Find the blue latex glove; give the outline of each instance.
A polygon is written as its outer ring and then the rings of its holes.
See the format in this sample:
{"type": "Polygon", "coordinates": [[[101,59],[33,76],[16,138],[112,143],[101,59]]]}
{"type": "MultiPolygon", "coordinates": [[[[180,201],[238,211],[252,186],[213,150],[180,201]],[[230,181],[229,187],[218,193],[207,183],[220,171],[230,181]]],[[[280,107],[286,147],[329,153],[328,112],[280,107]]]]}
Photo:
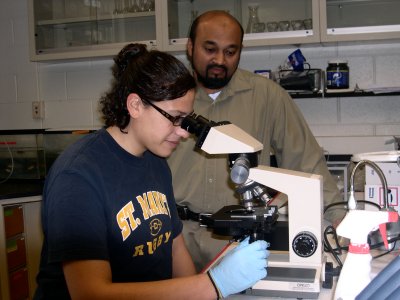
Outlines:
{"type": "Polygon", "coordinates": [[[209,272],[215,284],[221,293],[223,297],[240,292],[254,285],[258,281],[267,276],[267,259],[269,255],[269,251],[267,249],[268,243],[264,241],[256,241],[250,244],[249,243],[249,238],[246,238],[235,248],[224,257],[216,266],[209,270],[209,272]]]}

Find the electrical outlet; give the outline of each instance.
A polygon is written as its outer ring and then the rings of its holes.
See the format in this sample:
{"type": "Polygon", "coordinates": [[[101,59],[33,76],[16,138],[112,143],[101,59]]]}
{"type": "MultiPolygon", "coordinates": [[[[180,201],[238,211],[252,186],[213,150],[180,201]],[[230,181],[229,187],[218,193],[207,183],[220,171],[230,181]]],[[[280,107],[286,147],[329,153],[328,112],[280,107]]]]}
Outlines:
{"type": "Polygon", "coordinates": [[[35,119],[42,119],[44,116],[44,102],[38,101],[33,101],[32,104],[32,117],[35,119]]]}

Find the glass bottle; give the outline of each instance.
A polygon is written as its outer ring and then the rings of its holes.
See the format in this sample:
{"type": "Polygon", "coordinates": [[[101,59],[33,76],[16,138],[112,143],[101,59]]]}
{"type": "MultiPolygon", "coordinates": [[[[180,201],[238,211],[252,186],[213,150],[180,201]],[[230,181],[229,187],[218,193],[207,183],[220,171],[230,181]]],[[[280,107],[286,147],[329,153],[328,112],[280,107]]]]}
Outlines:
{"type": "Polygon", "coordinates": [[[254,5],[250,5],[248,6],[249,14],[248,22],[246,30],[246,33],[253,33],[257,32],[255,29],[258,25],[260,23],[258,15],[258,10],[259,6],[255,4],[254,5]]]}
{"type": "Polygon", "coordinates": [[[139,7],[137,3],[137,0],[130,0],[129,3],[129,12],[135,13],[139,11],[139,7]]]}

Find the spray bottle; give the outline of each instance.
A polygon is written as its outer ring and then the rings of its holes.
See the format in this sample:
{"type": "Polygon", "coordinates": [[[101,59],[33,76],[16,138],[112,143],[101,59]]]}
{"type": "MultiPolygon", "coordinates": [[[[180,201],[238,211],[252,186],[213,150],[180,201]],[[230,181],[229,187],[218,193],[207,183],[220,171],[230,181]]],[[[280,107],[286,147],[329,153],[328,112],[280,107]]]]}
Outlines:
{"type": "Polygon", "coordinates": [[[397,222],[399,216],[396,211],[369,211],[353,209],[349,211],[341,223],[337,227],[337,234],[350,240],[349,250],[344,264],[339,277],[335,293],[334,300],[353,300],[368,284],[371,280],[370,274],[371,268],[370,264],[372,257],[370,253],[370,248],[367,239],[370,232],[375,230],[378,226],[384,242],[386,249],[388,249],[388,245],[386,233],[386,222],[397,222]]]}

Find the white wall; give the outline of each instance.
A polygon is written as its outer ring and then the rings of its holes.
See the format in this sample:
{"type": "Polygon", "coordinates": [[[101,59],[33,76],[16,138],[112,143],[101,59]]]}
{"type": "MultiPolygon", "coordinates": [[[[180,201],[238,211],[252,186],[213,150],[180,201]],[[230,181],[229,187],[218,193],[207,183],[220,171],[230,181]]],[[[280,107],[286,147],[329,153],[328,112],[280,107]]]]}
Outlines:
{"type": "MultiPolygon", "coordinates": [[[[27,0],[1,0],[0,5],[0,31],[2,39],[0,46],[0,130],[13,129],[70,128],[99,128],[101,124],[97,107],[99,97],[108,88],[111,77],[110,67],[112,63],[112,59],[88,59],[84,60],[34,63],[29,61],[27,0]],[[32,101],[45,101],[45,118],[41,120],[32,119],[32,101]]],[[[382,97],[336,98],[312,99],[295,99],[322,147],[330,153],[348,153],[394,149],[393,135],[400,136],[400,96],[382,97]]],[[[373,85],[400,86],[400,41],[391,42],[362,42],[347,44],[302,45],[301,50],[313,68],[326,68],[328,60],[335,58],[348,59],[350,68],[350,86],[357,84],[361,87],[367,87],[373,85]]],[[[275,69],[296,47],[272,47],[244,50],[240,66],[251,71],[257,69],[275,69]]],[[[184,55],[178,55],[180,59],[185,59],[184,55]]]]}

